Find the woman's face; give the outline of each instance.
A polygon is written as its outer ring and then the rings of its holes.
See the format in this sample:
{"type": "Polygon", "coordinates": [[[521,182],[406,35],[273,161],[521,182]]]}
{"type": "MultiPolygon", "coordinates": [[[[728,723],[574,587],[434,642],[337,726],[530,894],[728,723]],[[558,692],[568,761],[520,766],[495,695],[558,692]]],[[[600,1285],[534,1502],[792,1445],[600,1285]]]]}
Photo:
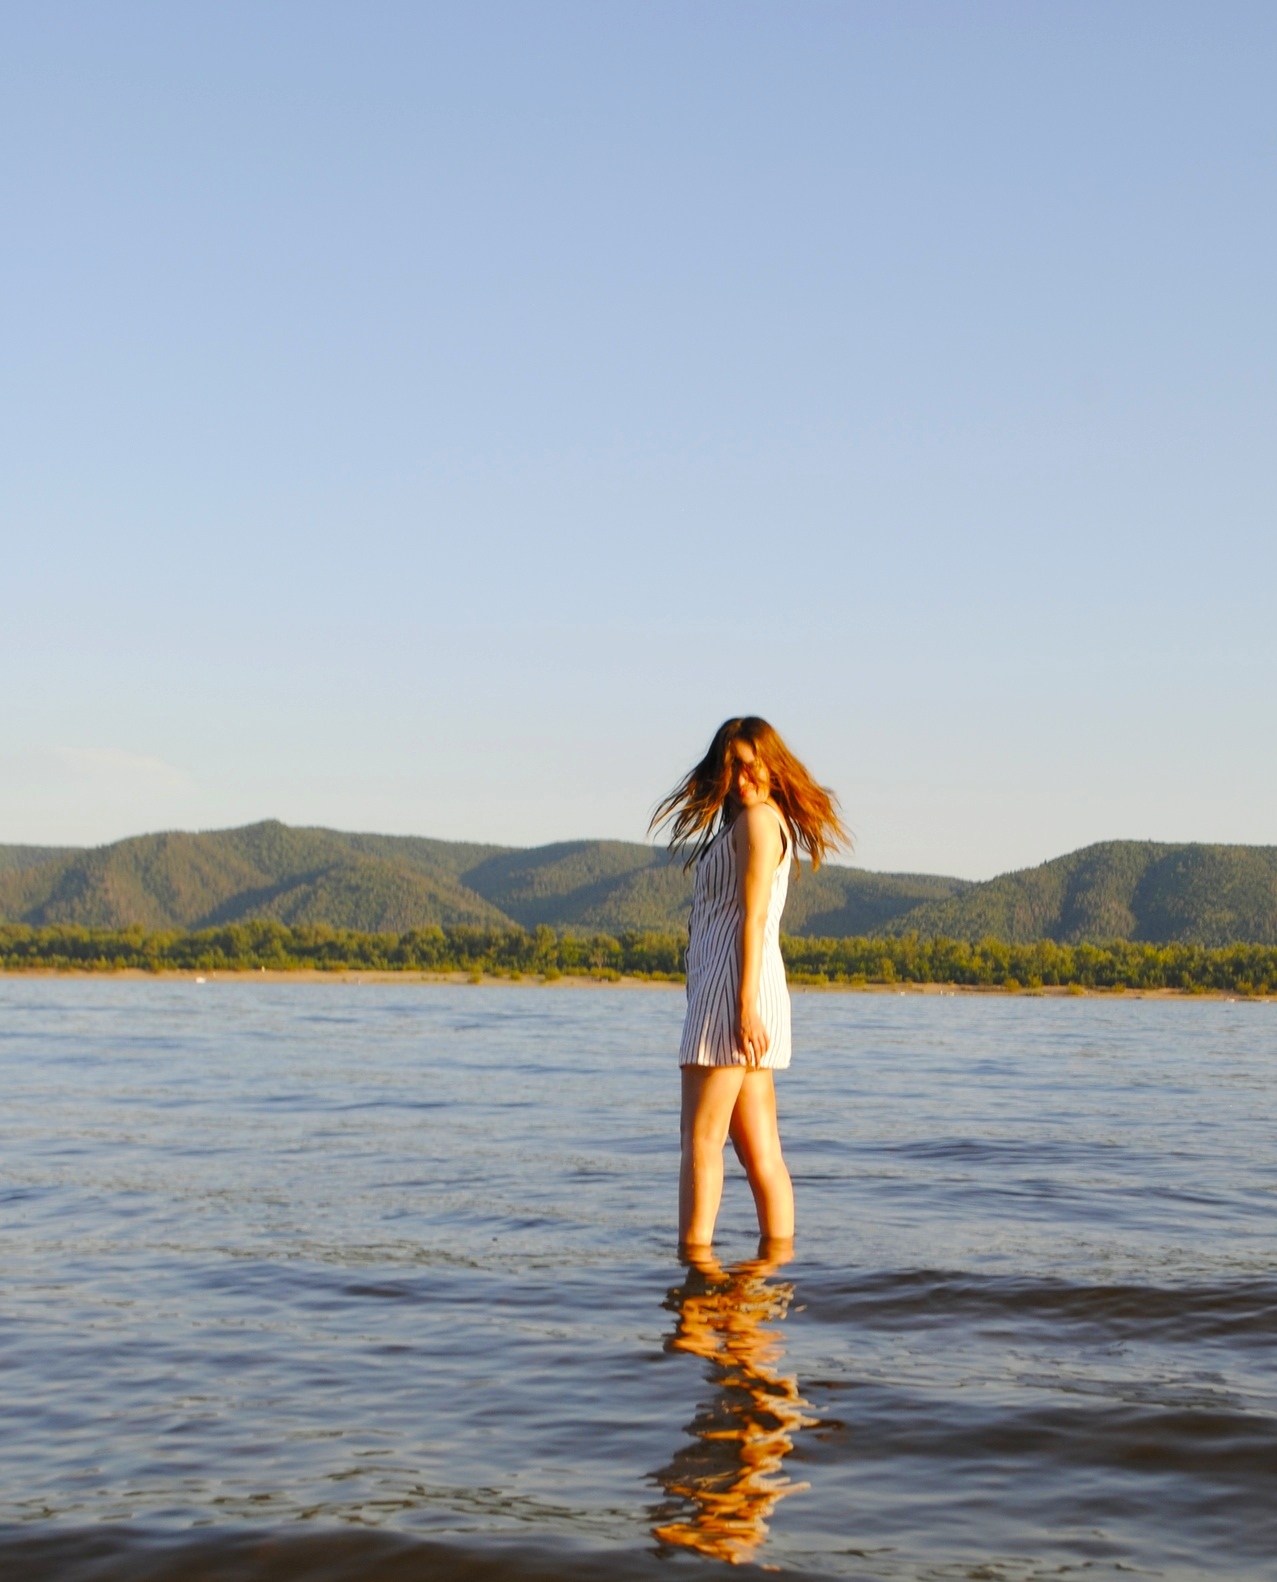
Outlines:
{"type": "Polygon", "coordinates": [[[731,787],[728,798],[744,808],[769,800],[770,778],[766,764],[757,756],[752,746],[747,741],[737,741],[732,747],[733,761],[731,787]]]}

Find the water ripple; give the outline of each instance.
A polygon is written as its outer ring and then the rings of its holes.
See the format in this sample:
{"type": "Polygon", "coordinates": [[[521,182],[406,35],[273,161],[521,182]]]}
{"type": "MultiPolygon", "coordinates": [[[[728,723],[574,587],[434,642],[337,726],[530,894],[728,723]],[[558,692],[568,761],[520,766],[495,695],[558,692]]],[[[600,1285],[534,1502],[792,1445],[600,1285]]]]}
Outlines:
{"type": "Polygon", "coordinates": [[[722,1262],[687,1270],[672,1255],[680,998],[674,991],[0,980],[0,1221],[7,1266],[0,1302],[0,1563],[6,1578],[148,1578],[651,1577],[759,1563],[808,1574],[886,1578],[1273,1577],[1277,1456],[1277,1019],[1268,1005],[798,995],[795,1064],[779,1091],[801,1215],[797,1257],[782,1267],[754,1257],[749,1197],[733,1165],[722,1219],[722,1262]]]}

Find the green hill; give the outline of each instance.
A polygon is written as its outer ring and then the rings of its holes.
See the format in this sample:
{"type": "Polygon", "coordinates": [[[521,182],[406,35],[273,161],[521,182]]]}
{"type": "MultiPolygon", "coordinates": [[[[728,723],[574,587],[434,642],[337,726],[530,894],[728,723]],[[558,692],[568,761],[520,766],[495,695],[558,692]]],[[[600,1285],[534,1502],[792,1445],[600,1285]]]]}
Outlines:
{"type": "Polygon", "coordinates": [[[965,894],[971,882],[941,876],[883,873],[827,865],[813,873],[805,867],[799,877],[791,879],[784,917],[784,931],[797,936],[842,938],[878,934],[894,919],[923,904],[965,894]]]}
{"type": "Polygon", "coordinates": [[[274,918],[284,922],[327,922],[352,928],[399,931],[432,923],[505,924],[506,916],[457,879],[455,873],[499,849],[403,838],[347,835],[319,829],[295,829],[273,821],[238,829],[197,834],[171,833],[138,837],[0,874],[0,919],[36,924],[75,923],[93,927],[199,928],[251,918],[274,918]]]}
{"type": "MultiPolygon", "coordinates": [[[[19,854],[0,866],[0,921],[116,928],[201,928],[254,918],[371,930],[401,931],[433,924],[521,925],[619,933],[627,930],[682,931],[691,901],[692,878],[661,849],[618,841],[579,841],[526,849],[301,828],[270,821],[234,830],[142,836],[86,851],[9,847],[0,851],[19,854]]],[[[955,894],[967,887],[960,880],[873,874],[830,866],[791,884],[786,924],[795,933],[865,933],[920,902],[955,894]]]]}
{"type": "Polygon", "coordinates": [[[1060,943],[1119,940],[1221,946],[1234,943],[1277,944],[1277,847],[1236,846],[1118,841],[1097,844],[1031,869],[1010,873],[969,887],[949,898],[927,902],[890,918],[881,932],[972,940],[991,937],[1015,944],[1048,938],[1060,943]]]}
{"type": "MultiPolygon", "coordinates": [[[[663,851],[631,843],[594,841],[572,843],[503,853],[463,874],[464,881],[526,928],[540,923],[617,933],[634,928],[676,932],[685,927],[692,894],[692,876],[663,851]]],[[[790,885],[784,925],[790,933],[847,935],[874,932],[882,922],[924,901],[951,896],[967,887],[964,881],[928,876],[874,874],[839,866],[826,866],[813,874],[808,867],[790,885]]]]}
{"type": "MultiPolygon", "coordinates": [[[[257,918],[397,933],[430,925],[549,926],[581,932],[682,931],[691,900],[691,877],[661,849],[619,841],[576,841],[526,849],[286,826],[271,820],[235,830],[142,836],[90,850],[0,846],[0,921],[109,928],[192,929],[257,918]]],[[[972,940],[991,937],[1013,943],[1129,940],[1202,944],[1277,943],[1277,848],[1116,842],[1098,844],[1034,868],[977,883],[936,876],[872,873],[833,864],[793,879],[784,924],[791,935],[818,938],[906,934],[972,940]]]]}
{"type": "Polygon", "coordinates": [[[76,848],[17,845],[0,845],[0,873],[24,870],[56,859],[63,856],[75,854],[76,848]]]}
{"type": "Polygon", "coordinates": [[[612,929],[616,926],[666,928],[681,909],[681,922],[685,922],[691,891],[680,870],[667,865],[662,854],[640,844],[611,841],[581,841],[502,852],[464,872],[464,882],[521,926],[531,928],[542,922],[561,927],[612,929]],[[645,908],[622,900],[649,890],[645,917],[637,914],[645,908]]]}

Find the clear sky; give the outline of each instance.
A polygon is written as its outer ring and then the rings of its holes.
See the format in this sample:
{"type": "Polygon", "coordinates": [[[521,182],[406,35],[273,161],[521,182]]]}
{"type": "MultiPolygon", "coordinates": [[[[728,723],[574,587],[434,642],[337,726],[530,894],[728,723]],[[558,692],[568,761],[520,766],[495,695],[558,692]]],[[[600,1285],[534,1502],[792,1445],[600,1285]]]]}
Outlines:
{"type": "Polygon", "coordinates": [[[0,16],[0,841],[88,843],[165,827],[208,828],[263,819],[526,844],[583,836],[643,837],[648,812],[729,712],[764,712],[843,800],[865,866],[985,876],[1109,837],[1277,843],[1277,92],[1277,6],[1261,3],[586,1],[582,3],[50,3],[0,16]]]}

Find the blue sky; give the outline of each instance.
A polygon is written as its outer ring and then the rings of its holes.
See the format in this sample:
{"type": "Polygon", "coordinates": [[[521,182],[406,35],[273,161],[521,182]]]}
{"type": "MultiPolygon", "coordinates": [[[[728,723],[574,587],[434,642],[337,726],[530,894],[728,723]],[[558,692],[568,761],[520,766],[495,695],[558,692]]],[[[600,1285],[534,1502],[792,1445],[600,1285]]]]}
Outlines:
{"type": "Polygon", "coordinates": [[[1277,842],[1276,622],[1277,12],[1269,4],[660,4],[120,4],[10,7],[0,21],[0,285],[7,305],[0,362],[0,840],[90,843],[161,827],[211,828],[263,818],[526,844],[585,835],[641,839],[650,808],[729,712],[765,712],[843,801],[865,866],[984,876],[1108,837],[1277,842]]]}

